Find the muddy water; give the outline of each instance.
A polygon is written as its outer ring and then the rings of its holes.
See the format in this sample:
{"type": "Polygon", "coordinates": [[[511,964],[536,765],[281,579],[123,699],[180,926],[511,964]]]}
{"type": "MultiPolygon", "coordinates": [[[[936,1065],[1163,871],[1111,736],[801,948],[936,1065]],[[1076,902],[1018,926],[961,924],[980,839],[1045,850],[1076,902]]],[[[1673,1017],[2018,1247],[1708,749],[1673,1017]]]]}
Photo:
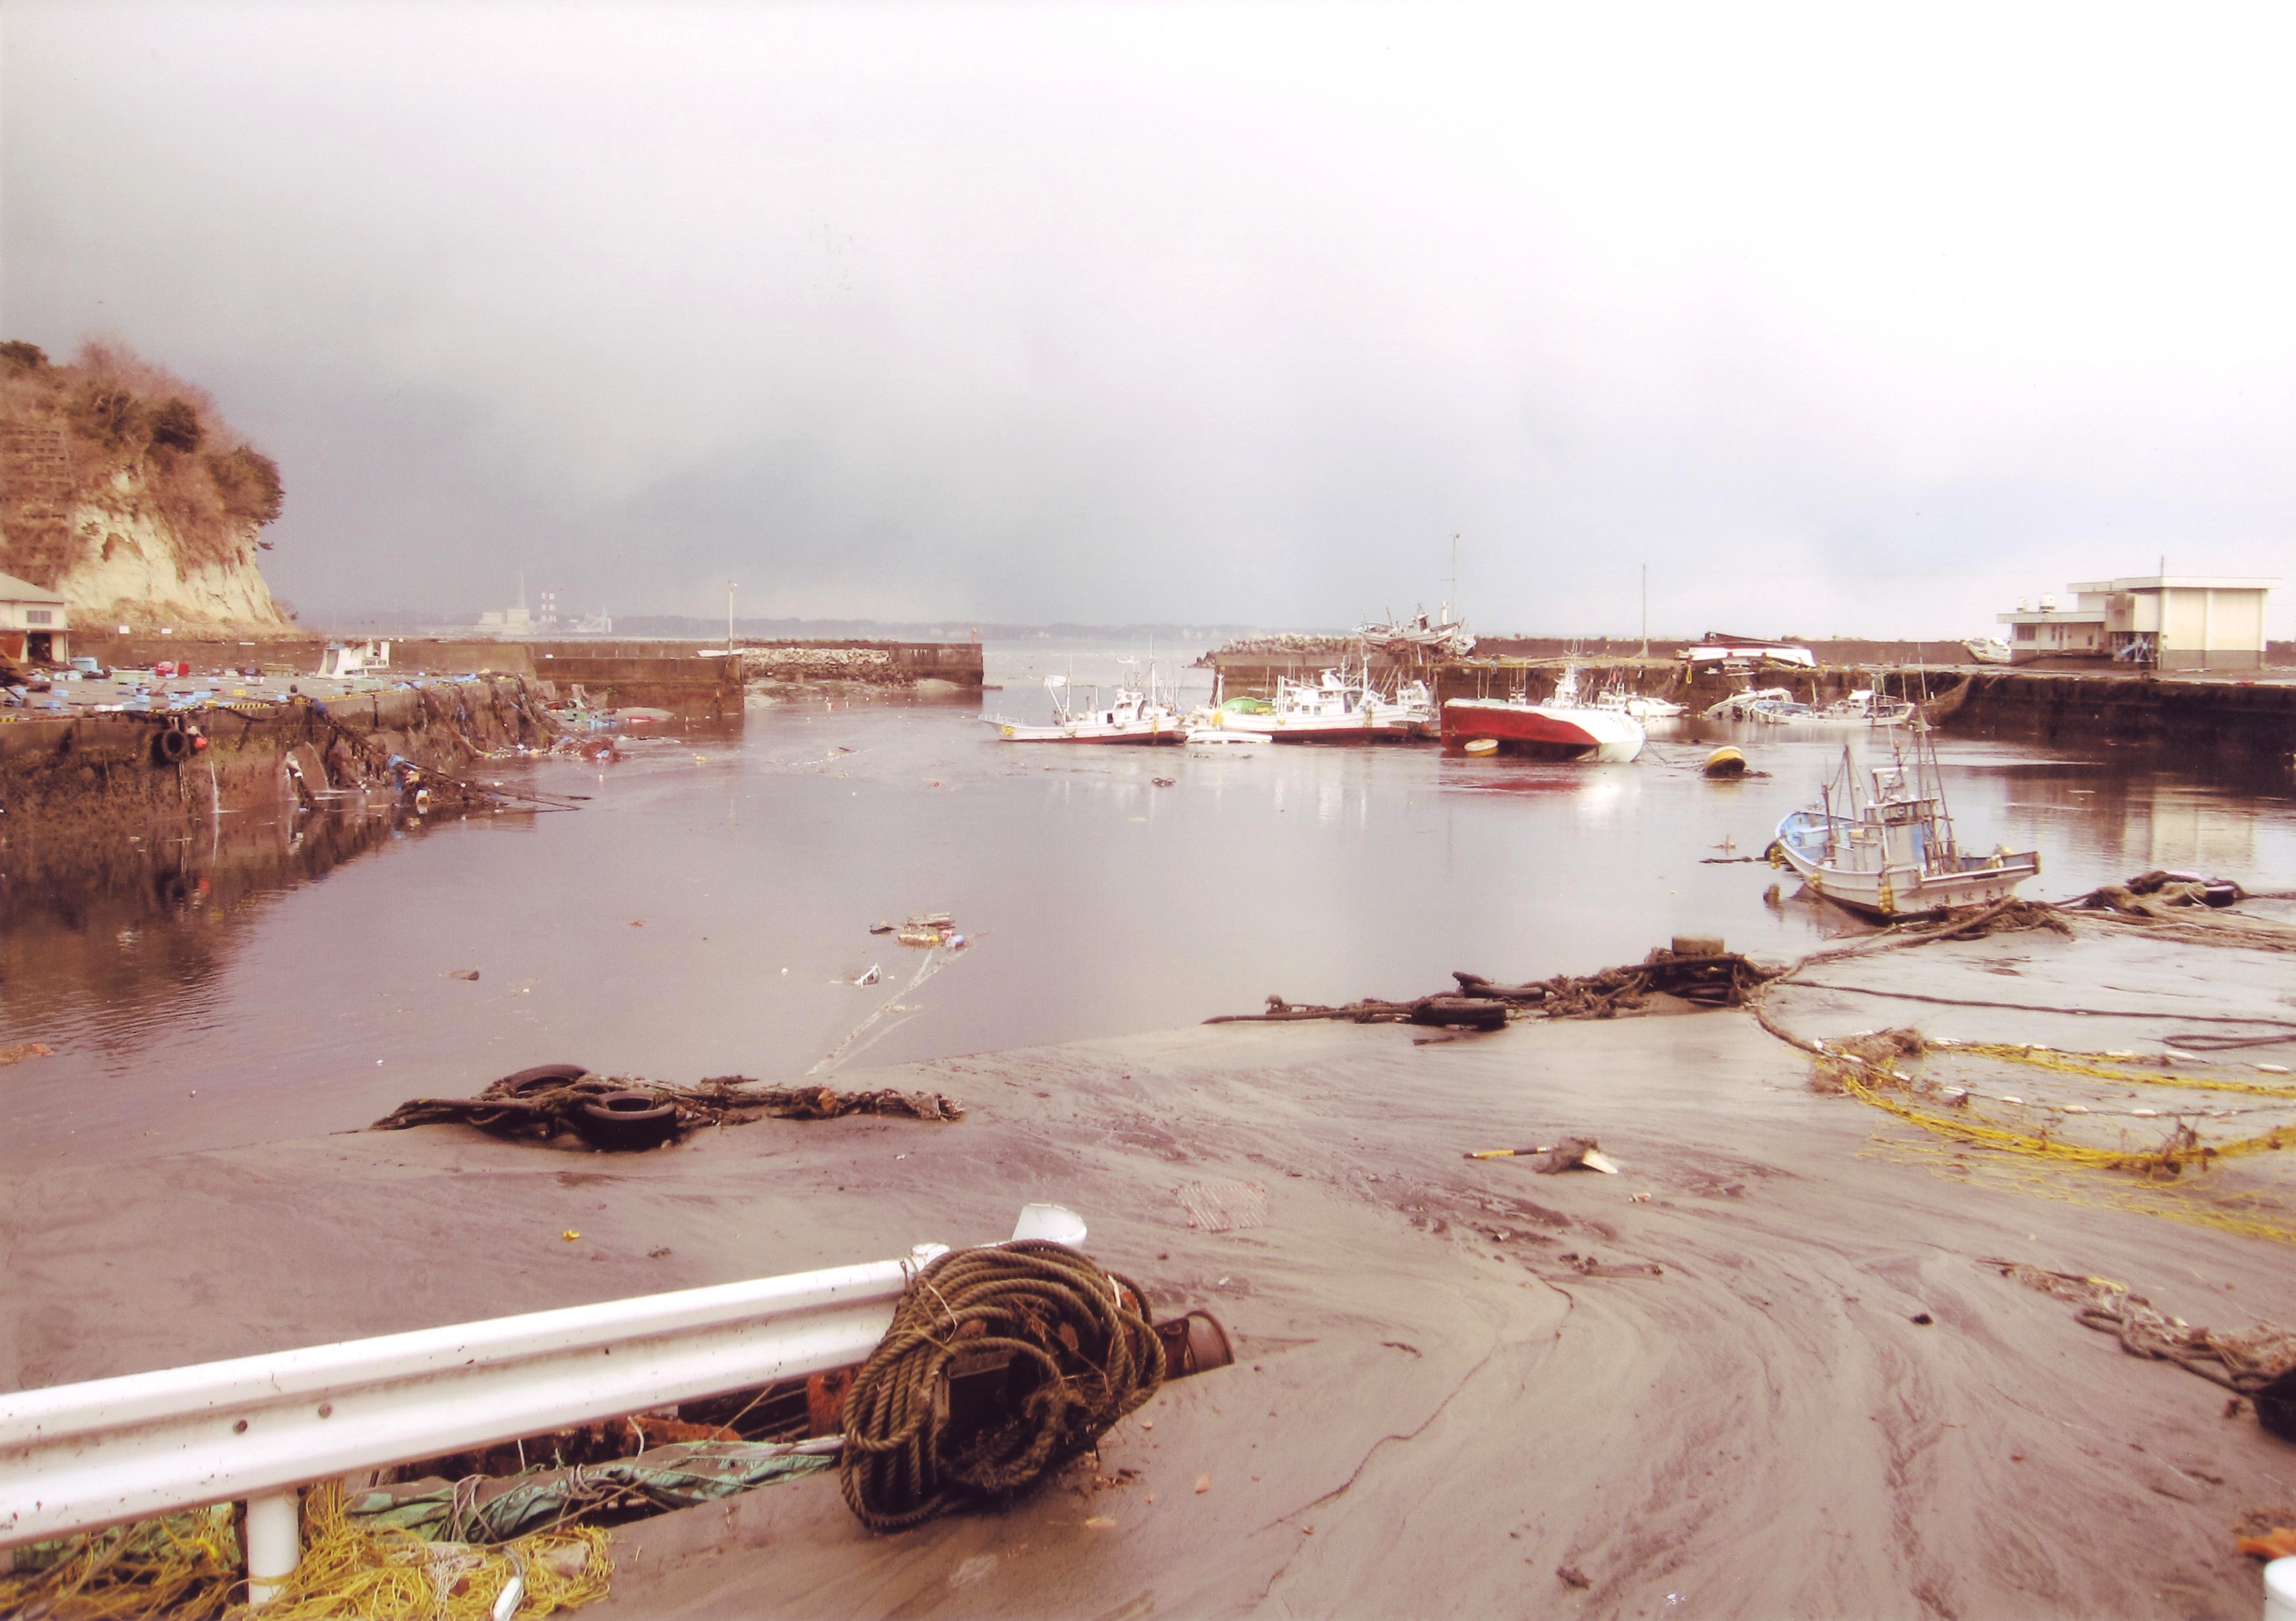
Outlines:
{"type": "MultiPolygon", "coordinates": [[[[65,1163],[354,1128],[411,1095],[466,1093],[509,1069],[558,1060],[660,1079],[804,1074],[876,1015],[844,1067],[1171,1027],[1283,997],[1323,1002],[1426,992],[1459,968],[1513,979],[1630,961],[1678,931],[1724,935],[1734,947],[1784,955],[1853,924],[1763,866],[1709,861],[1760,853],[1780,815],[1808,799],[1845,738],[1740,734],[1762,777],[1710,784],[1694,769],[1718,733],[1693,725],[1659,730],[1640,764],[1596,769],[1443,757],[1431,749],[1277,749],[1252,758],[1197,757],[1184,749],[1025,748],[996,742],[982,714],[1042,715],[1046,673],[1113,680],[1110,649],[995,647],[981,704],[797,701],[751,711],[745,733],[649,742],[616,767],[523,767],[517,781],[592,797],[578,813],[351,829],[238,828],[162,883],[125,856],[120,880],[70,894],[0,888],[0,1044],[44,1041],[56,1054],[0,1068],[0,1168],[65,1163]],[[931,958],[868,929],[925,909],[953,911],[971,945],[931,958]]],[[[2287,780],[2227,781],[2108,755],[1949,741],[1942,753],[1964,842],[2040,847],[2045,897],[2157,866],[2196,866],[2268,888],[2296,888],[2296,804],[2287,780]]]]}

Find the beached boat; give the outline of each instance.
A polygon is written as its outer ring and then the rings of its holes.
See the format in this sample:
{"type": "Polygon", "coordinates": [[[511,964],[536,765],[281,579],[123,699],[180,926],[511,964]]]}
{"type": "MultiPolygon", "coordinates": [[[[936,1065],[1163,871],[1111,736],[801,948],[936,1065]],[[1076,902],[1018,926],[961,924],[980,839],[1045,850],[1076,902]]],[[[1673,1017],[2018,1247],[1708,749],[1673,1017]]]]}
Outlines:
{"type": "Polygon", "coordinates": [[[1453,618],[1450,604],[1445,602],[1433,618],[1423,609],[1411,618],[1358,626],[1357,634],[1372,649],[1390,652],[1417,652],[1462,658],[1471,655],[1476,642],[1464,621],[1453,618]]]}
{"type": "Polygon", "coordinates": [[[1734,693],[1718,701],[1704,712],[1704,719],[1743,721],[1758,718],[1755,711],[1759,705],[1795,702],[1792,692],[1783,687],[1756,689],[1749,687],[1734,693]]]}
{"type": "Polygon", "coordinates": [[[2019,884],[2039,872],[2039,855],[1997,847],[1989,856],[1963,853],[1948,810],[1929,730],[1916,724],[1911,734],[1911,758],[1902,747],[1893,748],[1891,763],[1869,769],[1870,786],[1861,781],[1847,749],[1815,806],[1792,813],[1779,823],[1770,858],[1795,871],[1811,890],[1852,910],[1881,917],[1916,915],[2010,898],[2019,884]]]}
{"type": "Polygon", "coordinates": [[[1466,751],[1478,741],[1495,742],[1497,753],[1589,763],[1630,763],[1640,754],[1646,738],[1641,724],[1626,712],[1580,703],[1576,669],[1566,668],[1553,697],[1542,704],[1530,704],[1520,694],[1507,700],[1460,698],[1443,704],[1440,725],[1443,746],[1448,750],[1466,751]]]}
{"type": "Polygon", "coordinates": [[[1692,668],[1712,667],[1745,670],[1766,665],[1789,665],[1807,668],[1816,668],[1816,660],[1810,648],[1756,637],[1746,637],[1721,632],[1710,632],[1695,645],[1680,650],[1679,657],[1692,668]]]}
{"type": "Polygon", "coordinates": [[[1971,638],[1962,643],[1974,660],[1982,664],[2006,665],[2013,662],[2013,653],[2009,645],[1999,638],[1988,635],[1971,638]]]}
{"type": "Polygon", "coordinates": [[[1033,725],[996,717],[988,723],[997,727],[1001,739],[1011,741],[1130,745],[1179,745],[1187,731],[1175,708],[1154,694],[1155,682],[1152,666],[1149,691],[1119,687],[1110,706],[1099,706],[1097,688],[1093,689],[1093,700],[1079,709],[1070,703],[1070,688],[1064,675],[1047,676],[1044,684],[1053,698],[1054,718],[1048,725],[1033,725]]]}

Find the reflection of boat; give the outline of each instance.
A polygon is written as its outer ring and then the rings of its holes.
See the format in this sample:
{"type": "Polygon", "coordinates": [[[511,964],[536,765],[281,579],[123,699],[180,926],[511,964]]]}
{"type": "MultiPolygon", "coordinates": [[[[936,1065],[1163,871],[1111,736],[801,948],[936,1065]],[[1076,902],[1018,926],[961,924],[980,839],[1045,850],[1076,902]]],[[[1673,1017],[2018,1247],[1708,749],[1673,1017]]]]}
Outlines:
{"type": "Polygon", "coordinates": [[[1098,688],[1094,688],[1092,703],[1080,709],[1070,707],[1068,678],[1061,675],[1047,676],[1044,683],[1054,701],[1054,720],[1041,726],[996,718],[988,724],[996,725],[1003,739],[1010,741],[1156,745],[1177,745],[1184,740],[1185,730],[1173,707],[1154,698],[1155,680],[1152,665],[1149,692],[1119,686],[1112,703],[1103,708],[1098,704],[1098,688]]]}
{"type": "Polygon", "coordinates": [[[1232,730],[1215,725],[1198,725],[1188,730],[1185,735],[1187,744],[1192,749],[1220,753],[1257,752],[1269,741],[1265,733],[1241,730],[1232,730]]]}
{"type": "Polygon", "coordinates": [[[1962,643],[1975,661],[1985,664],[2008,664],[2013,661],[2012,651],[2006,643],[1997,637],[1988,635],[1971,638],[1962,643]]]}
{"type": "Polygon", "coordinates": [[[1927,727],[1914,730],[1911,762],[1898,749],[1890,764],[1870,769],[1871,790],[1861,784],[1846,747],[1840,767],[1822,788],[1818,805],[1790,814],[1779,825],[1771,857],[1798,872],[1811,890],[1851,909],[1890,918],[2003,900],[2040,869],[2038,852],[2012,853],[2003,846],[1988,856],[1964,856],[1958,847],[1927,727]]]}
{"type": "Polygon", "coordinates": [[[1501,753],[1595,763],[1628,763],[1638,757],[1646,738],[1639,722],[1620,710],[1580,704],[1576,669],[1565,669],[1553,698],[1541,704],[1530,704],[1519,695],[1509,700],[1454,699],[1443,704],[1440,733],[1445,749],[1464,750],[1477,741],[1493,741],[1501,753]]]}

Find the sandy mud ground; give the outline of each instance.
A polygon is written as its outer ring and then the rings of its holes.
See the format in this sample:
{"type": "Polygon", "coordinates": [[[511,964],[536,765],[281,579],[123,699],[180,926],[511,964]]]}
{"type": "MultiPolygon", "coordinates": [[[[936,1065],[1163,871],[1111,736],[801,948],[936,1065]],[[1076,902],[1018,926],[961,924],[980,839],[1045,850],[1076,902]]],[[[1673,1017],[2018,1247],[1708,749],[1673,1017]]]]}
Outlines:
{"type": "MultiPolygon", "coordinates": [[[[2296,1248],[2208,1222],[2228,1209],[2289,1224],[2296,1187],[2282,1152],[2212,1172],[2205,1191],[2150,1194],[2095,1173],[2000,1172],[1850,1098],[1812,1093],[1808,1061],[1734,1012],[1515,1026],[1497,1035],[1415,1046],[1405,1027],[1230,1026],[902,1067],[849,1080],[949,1090],[973,1105],[964,1123],[768,1121],[628,1158],[510,1146],[453,1126],[280,1142],[17,1176],[0,1188],[0,1381],[31,1386],[905,1252],[912,1243],[1000,1238],[1024,1201],[1058,1199],[1087,1217],[1095,1257],[1146,1285],[1160,1314],[1207,1306],[1235,1333],[1238,1365],[1172,1386],[1106,1440],[1100,1474],[1139,1473],[1101,1490],[1089,1466],[1011,1508],[873,1538],[851,1519],[827,1475],[619,1529],[611,1616],[2248,1616],[2260,1604],[2255,1564],[2234,1555],[2227,1526],[2250,1506],[2296,1502],[2296,1453],[2188,1371],[2129,1356],[2055,1301],[1980,1265],[1989,1256],[2120,1279],[2193,1323],[2296,1322],[2296,1248]],[[1266,1225],[1218,1234],[1190,1229],[1174,1189],[1212,1177],[1255,1181],[1269,1192],[1266,1225]],[[1551,1141],[1564,1131],[1596,1135],[1624,1173],[1545,1175],[1464,1150],[1551,1141]]],[[[1786,992],[1777,1011],[1821,1036],[1911,1021],[1956,1037],[2158,1051],[2177,1010],[2292,1016],[2290,958],[2033,933],[1835,966],[1829,982],[1948,996],[2139,1011],[2133,1019],[1889,1002],[1846,989],[1786,992]]],[[[2027,1075],[2017,1091],[2032,1104],[2063,1077],[2027,1075]]]]}

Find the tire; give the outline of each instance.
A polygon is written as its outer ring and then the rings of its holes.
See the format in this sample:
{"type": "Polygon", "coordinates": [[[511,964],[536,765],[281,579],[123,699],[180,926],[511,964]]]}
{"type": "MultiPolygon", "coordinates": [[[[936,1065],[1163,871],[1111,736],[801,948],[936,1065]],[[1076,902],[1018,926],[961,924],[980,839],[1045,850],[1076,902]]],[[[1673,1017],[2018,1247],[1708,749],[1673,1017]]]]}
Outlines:
{"type": "Polygon", "coordinates": [[[609,1150],[636,1150],[653,1148],[676,1135],[679,1130],[675,1106],[661,1101],[657,1094],[636,1089],[604,1093],[582,1104],[572,1118],[577,1130],[592,1146],[609,1150]]]}
{"type": "Polygon", "coordinates": [[[524,1097],[552,1089],[581,1078],[590,1073],[584,1066],[574,1064],[545,1064],[529,1068],[503,1077],[488,1088],[489,1092],[517,1097],[524,1097]]]}
{"type": "Polygon", "coordinates": [[[156,763],[165,765],[180,765],[189,759],[193,751],[193,741],[188,733],[179,728],[170,727],[158,732],[153,741],[153,757],[156,763]]]}

